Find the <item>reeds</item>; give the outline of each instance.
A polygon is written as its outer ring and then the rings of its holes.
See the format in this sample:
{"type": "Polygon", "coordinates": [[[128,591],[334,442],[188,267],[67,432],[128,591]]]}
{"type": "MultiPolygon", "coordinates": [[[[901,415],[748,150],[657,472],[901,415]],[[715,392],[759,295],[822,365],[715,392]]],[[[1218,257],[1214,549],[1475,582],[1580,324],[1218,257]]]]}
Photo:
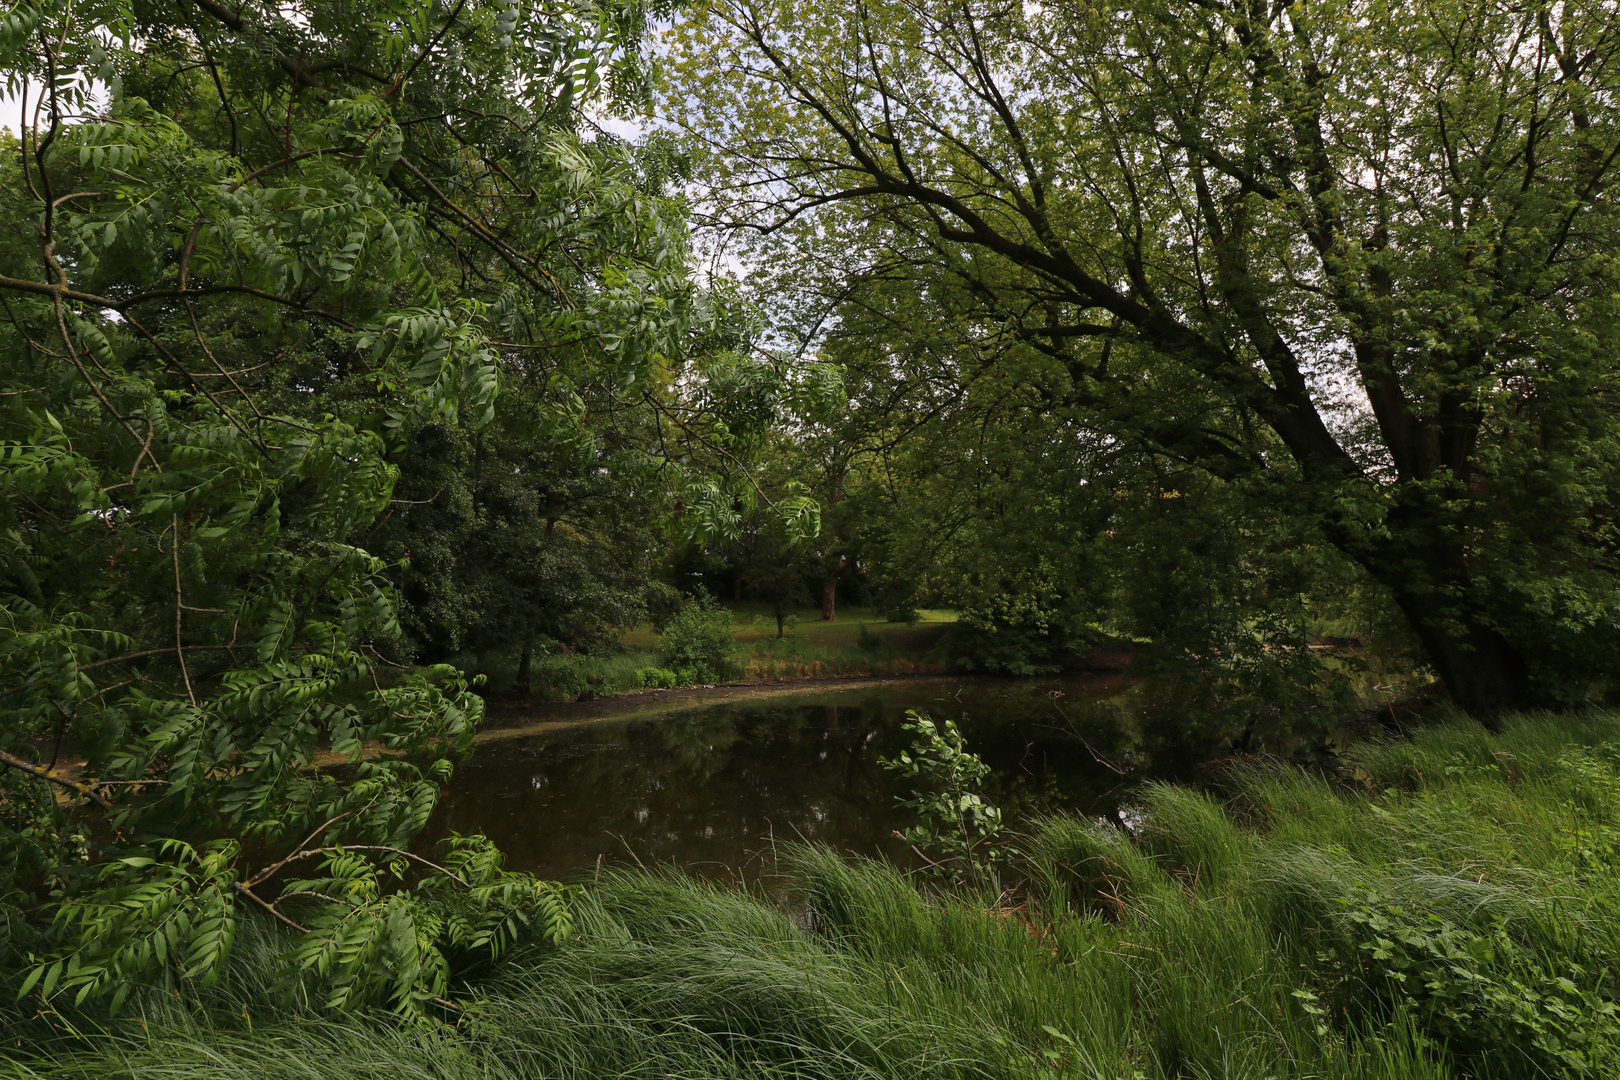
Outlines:
{"type": "Polygon", "coordinates": [[[261,988],[265,948],[249,942],[218,989],[156,988],[107,1034],[64,1038],[48,1018],[11,1018],[0,1076],[246,1078],[452,1077],[963,1078],[1320,1078],[1374,1080],[1620,1075],[1620,1021],[1613,1015],[1620,953],[1620,718],[1521,717],[1496,738],[1463,724],[1361,749],[1339,778],[1262,765],[1229,774],[1214,793],[1148,785],[1124,829],[1079,819],[1052,820],[1023,842],[1025,880],[1002,891],[928,892],[893,867],[812,847],[785,850],[772,898],[651,870],[605,875],[579,903],[579,938],[561,948],[530,948],[465,990],[463,1012],[438,1030],[406,1030],[379,1016],[321,1019],[261,988]]]}

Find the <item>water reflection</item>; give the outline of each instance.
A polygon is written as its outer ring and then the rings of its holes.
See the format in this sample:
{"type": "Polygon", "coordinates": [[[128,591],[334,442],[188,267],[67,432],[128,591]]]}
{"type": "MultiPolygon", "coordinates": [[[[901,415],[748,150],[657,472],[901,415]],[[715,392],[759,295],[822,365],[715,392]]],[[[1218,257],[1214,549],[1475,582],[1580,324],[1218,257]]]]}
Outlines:
{"type": "Polygon", "coordinates": [[[1100,816],[1113,811],[1138,777],[1186,779],[1199,761],[1221,751],[1218,734],[1184,723],[1146,723],[1141,690],[1115,677],[1078,681],[921,680],[688,707],[631,719],[607,719],[484,743],[458,771],[422,842],[429,843],[451,831],[488,833],[508,854],[510,867],[555,877],[603,862],[671,863],[713,876],[753,875],[773,841],[802,839],[827,842],[844,851],[910,860],[893,832],[912,823],[895,801],[906,784],[879,765],[910,742],[901,726],[908,707],[958,721],[970,745],[995,769],[991,795],[1014,825],[1059,808],[1100,816]]]}

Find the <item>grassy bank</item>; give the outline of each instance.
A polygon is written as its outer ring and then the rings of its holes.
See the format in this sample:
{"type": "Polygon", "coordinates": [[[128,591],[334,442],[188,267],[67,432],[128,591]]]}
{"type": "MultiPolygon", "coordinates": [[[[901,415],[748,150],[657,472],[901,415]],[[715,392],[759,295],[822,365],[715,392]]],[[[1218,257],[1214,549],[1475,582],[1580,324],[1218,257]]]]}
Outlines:
{"type": "MultiPolygon", "coordinates": [[[[753,681],[883,675],[944,673],[949,667],[936,653],[941,637],[955,621],[954,611],[922,611],[916,624],[891,623],[872,608],[844,608],[835,622],[821,622],[819,609],[794,609],[784,635],[778,638],[775,619],[764,605],[746,602],[728,605],[735,642],[734,659],[743,680],[753,681]]],[[[531,701],[569,701],[585,696],[612,696],[648,689],[645,671],[665,666],[659,652],[660,636],[649,623],[624,634],[624,652],[614,655],[555,654],[536,656],[531,663],[531,701]]],[[[492,698],[510,700],[513,696],[519,659],[515,648],[487,656],[485,669],[492,698]]],[[[452,660],[469,672],[477,669],[476,659],[470,654],[452,660]]]]}
{"type": "Polygon", "coordinates": [[[942,636],[955,622],[955,612],[936,610],[922,611],[916,624],[890,623],[873,608],[844,608],[835,622],[819,622],[819,611],[794,612],[797,618],[784,636],[778,637],[774,618],[768,610],[741,605],[734,609],[739,658],[747,679],[765,680],[870,675],[935,674],[947,672],[949,666],[936,652],[942,636]]]}
{"type": "MultiPolygon", "coordinates": [[[[191,1004],[186,993],[150,994],[113,1037],[59,1043],[48,1058],[0,1063],[0,1076],[121,1077],[635,1077],[1378,1078],[1609,1076],[1620,1074],[1620,1022],[1614,1014],[1620,950],[1620,717],[1518,718],[1497,738],[1470,724],[1421,732],[1413,740],[1362,747],[1337,777],[1252,765],[1222,775],[1214,792],[1146,787],[1129,833],[1082,820],[1056,820],[1023,843],[1026,881],[1010,892],[931,894],[888,867],[801,848],[784,856],[785,903],[657,873],[607,876],[579,902],[580,936],[562,948],[530,951],[480,979],[456,1030],[403,1031],[382,1018],[300,1019],[261,991],[250,943],[225,985],[191,1004]]],[[[6,1041],[21,1051],[48,1029],[17,1019],[6,1041]]]]}

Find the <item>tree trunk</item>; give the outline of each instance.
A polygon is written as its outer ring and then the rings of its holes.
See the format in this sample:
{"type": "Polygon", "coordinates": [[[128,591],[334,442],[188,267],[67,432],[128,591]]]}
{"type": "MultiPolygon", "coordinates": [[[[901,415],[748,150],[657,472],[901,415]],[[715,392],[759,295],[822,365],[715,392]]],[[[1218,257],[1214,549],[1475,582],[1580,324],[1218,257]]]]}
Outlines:
{"type": "Polygon", "coordinates": [[[836,561],[826,565],[824,575],[822,595],[822,612],[821,621],[836,621],[835,605],[836,601],[836,591],[841,572],[845,567],[847,560],[841,555],[836,561]]]}
{"type": "Polygon", "coordinates": [[[532,629],[526,629],[524,635],[523,643],[516,675],[516,687],[525,702],[531,700],[531,679],[534,633],[532,629]]]}
{"type": "Polygon", "coordinates": [[[1388,536],[1370,546],[1346,545],[1347,551],[1377,580],[1388,588],[1418,637],[1428,660],[1456,705],[1494,730],[1502,713],[1549,705],[1535,690],[1523,644],[1510,639],[1493,626],[1487,604],[1470,578],[1465,551],[1449,539],[1421,512],[1413,517],[1396,511],[1387,518],[1388,536]]]}
{"type": "Polygon", "coordinates": [[[1395,598],[1422,643],[1429,662],[1444,683],[1449,696],[1457,706],[1495,731],[1501,713],[1546,705],[1535,695],[1523,651],[1483,621],[1481,613],[1454,602],[1446,605],[1450,610],[1441,612],[1439,603],[1431,596],[1415,597],[1396,589],[1395,598]]]}
{"type": "Polygon", "coordinates": [[[785,612],[784,607],[780,604],[773,604],[773,611],[778,628],[778,639],[785,637],[785,612]]]}

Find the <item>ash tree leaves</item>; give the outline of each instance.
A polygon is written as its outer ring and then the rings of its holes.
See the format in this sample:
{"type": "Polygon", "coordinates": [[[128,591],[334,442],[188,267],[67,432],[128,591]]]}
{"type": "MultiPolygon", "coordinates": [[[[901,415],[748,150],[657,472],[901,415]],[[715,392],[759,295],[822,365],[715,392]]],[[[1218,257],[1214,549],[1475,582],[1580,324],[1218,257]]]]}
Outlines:
{"type": "Polygon", "coordinates": [[[202,986],[213,982],[230,948],[237,920],[231,890],[235,875],[228,865],[238,851],[232,842],[217,842],[199,850],[181,841],[169,840],[159,846],[164,861],[145,855],[124,856],[103,866],[103,875],[108,887],[83,900],[66,902],[55,910],[56,927],[77,936],[83,945],[69,954],[35,966],[24,979],[19,994],[36,990],[47,1001],[61,996],[80,1006],[93,995],[111,992],[114,1011],[149,971],[171,966],[202,986]]]}
{"type": "MultiPolygon", "coordinates": [[[[323,850],[319,876],[289,881],[286,893],[342,897],[348,903],[326,906],[309,933],[291,954],[285,976],[290,981],[308,981],[321,988],[326,1008],[342,1009],[367,991],[367,972],[384,971],[391,977],[385,991],[397,1011],[409,1012],[423,1008],[448,990],[449,966],[445,953],[451,949],[496,957],[522,933],[532,932],[548,941],[563,941],[573,930],[564,887],[537,881],[530,875],[502,871],[500,853],[484,838],[454,836],[446,862],[418,884],[418,893],[442,895],[441,904],[413,904],[401,894],[382,895],[373,865],[361,852],[339,847],[323,850]]],[[[401,854],[388,865],[391,875],[402,878],[409,871],[411,859],[401,854]]]]}
{"type": "Polygon", "coordinates": [[[276,919],[292,936],[286,981],[332,1009],[379,1001],[414,1017],[445,996],[459,956],[497,954],[523,933],[561,939],[570,927],[565,890],[507,870],[482,838],[457,839],[438,861],[410,848],[482,719],[482,703],[458,670],[384,663],[400,626],[392,567],[368,546],[393,509],[404,449],[430,424],[476,435],[492,425],[503,380],[545,388],[534,408],[551,434],[592,442],[581,395],[606,385],[625,398],[688,362],[693,305],[682,207],[646,183],[631,151],[591,134],[584,108],[644,93],[646,7],[631,3],[401,2],[140,6],[113,1],[21,0],[0,14],[0,63],[11,96],[30,95],[22,132],[0,150],[0,624],[1,900],[48,929],[17,990],[48,1008],[120,1006],[142,984],[215,978],[245,911],[276,919]],[[88,864],[75,837],[100,818],[88,864]]]}

